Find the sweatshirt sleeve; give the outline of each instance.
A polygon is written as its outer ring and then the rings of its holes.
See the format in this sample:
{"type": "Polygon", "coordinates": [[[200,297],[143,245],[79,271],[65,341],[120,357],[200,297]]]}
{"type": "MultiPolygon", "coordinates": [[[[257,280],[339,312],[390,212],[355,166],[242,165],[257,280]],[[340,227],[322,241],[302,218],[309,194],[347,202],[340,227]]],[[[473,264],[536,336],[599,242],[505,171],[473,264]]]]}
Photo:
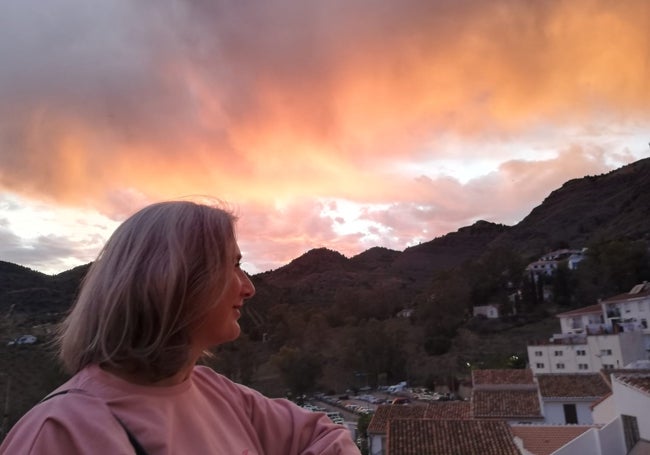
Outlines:
{"type": "Polygon", "coordinates": [[[333,423],[324,413],[306,410],[286,399],[270,399],[253,390],[240,386],[245,395],[250,407],[252,422],[262,445],[267,450],[266,454],[283,455],[291,454],[300,455],[354,455],[361,453],[353,441],[350,432],[347,427],[333,423]]]}

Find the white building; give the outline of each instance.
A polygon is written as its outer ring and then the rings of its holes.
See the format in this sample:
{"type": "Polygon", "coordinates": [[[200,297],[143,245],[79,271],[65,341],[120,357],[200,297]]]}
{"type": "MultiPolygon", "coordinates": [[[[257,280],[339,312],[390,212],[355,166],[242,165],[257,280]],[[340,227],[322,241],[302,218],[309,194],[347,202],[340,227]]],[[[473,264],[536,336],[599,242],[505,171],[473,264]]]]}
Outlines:
{"type": "Polygon", "coordinates": [[[491,305],[487,305],[475,306],[473,308],[473,316],[476,316],[480,315],[484,316],[489,319],[495,319],[499,318],[499,308],[495,305],[489,304],[491,305]]]}
{"type": "Polygon", "coordinates": [[[646,281],[633,287],[630,292],[611,297],[600,302],[603,308],[604,321],[607,326],[613,327],[615,332],[642,331],[646,336],[644,342],[644,349],[650,352],[650,330],[648,327],[648,319],[650,319],[650,283],[646,281]]]}
{"type": "Polygon", "coordinates": [[[611,373],[612,394],[594,406],[592,415],[595,423],[602,425],[598,428],[592,428],[561,448],[555,451],[552,455],[573,455],[579,453],[587,453],[595,455],[622,455],[631,454],[638,455],[650,453],[650,371],[642,372],[638,370],[618,370],[611,373]]]}
{"type": "Polygon", "coordinates": [[[574,374],[540,374],[535,377],[538,386],[543,409],[545,424],[559,424],[590,425],[594,423],[591,406],[611,393],[611,388],[600,373],[576,373],[574,374]]]}
{"type": "Polygon", "coordinates": [[[561,249],[548,253],[537,260],[527,265],[526,270],[536,276],[544,274],[549,276],[553,274],[561,263],[565,263],[570,270],[576,269],[578,265],[584,258],[586,249],[561,249]]]}
{"type": "Polygon", "coordinates": [[[551,339],[529,345],[527,349],[530,366],[534,374],[545,373],[554,373],[597,372],[603,369],[616,369],[638,360],[650,359],[650,330],[646,321],[650,316],[650,284],[645,282],[636,286],[629,292],[603,300],[598,304],[563,313],[557,315],[560,321],[561,333],[553,335],[551,339]]]}

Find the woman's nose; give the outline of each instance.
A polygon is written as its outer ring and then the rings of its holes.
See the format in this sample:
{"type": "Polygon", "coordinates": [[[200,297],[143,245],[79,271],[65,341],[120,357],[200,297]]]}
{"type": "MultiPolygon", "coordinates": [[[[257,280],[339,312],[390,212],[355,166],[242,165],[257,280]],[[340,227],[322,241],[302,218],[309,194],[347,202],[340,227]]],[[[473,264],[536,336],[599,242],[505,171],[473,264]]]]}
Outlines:
{"type": "Polygon", "coordinates": [[[255,288],[247,273],[246,273],[242,271],[243,278],[242,281],[242,294],[244,299],[248,299],[254,296],[255,292],[255,288]]]}

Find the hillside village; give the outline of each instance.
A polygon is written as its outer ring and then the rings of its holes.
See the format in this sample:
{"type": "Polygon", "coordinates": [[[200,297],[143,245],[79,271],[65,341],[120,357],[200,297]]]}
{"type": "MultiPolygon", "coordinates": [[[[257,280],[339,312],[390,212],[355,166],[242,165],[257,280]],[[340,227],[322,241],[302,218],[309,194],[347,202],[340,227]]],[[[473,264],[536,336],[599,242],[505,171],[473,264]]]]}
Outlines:
{"type": "MultiPolygon", "coordinates": [[[[367,432],[369,455],[388,455],[460,453],[546,455],[571,455],[587,453],[597,455],[616,455],[650,453],[650,332],[647,321],[650,316],[650,283],[643,281],[627,292],[609,297],[593,305],[557,314],[560,332],[527,347],[529,363],[526,369],[502,370],[473,370],[471,389],[465,401],[379,406],[374,413],[367,432]]],[[[583,258],[584,250],[562,250],[547,254],[525,268],[537,278],[552,275],[563,262],[572,270],[576,269],[583,258]]],[[[485,314],[482,307],[479,314],[498,318],[498,308],[490,308],[494,312],[485,314]]]]}
{"type": "Polygon", "coordinates": [[[383,404],[373,409],[367,431],[367,453],[373,455],[450,454],[479,454],[569,455],[584,454],[605,455],[650,454],[650,332],[646,321],[650,313],[650,283],[644,282],[635,286],[628,292],[605,299],[595,305],[557,314],[560,331],[549,339],[528,346],[529,367],[523,369],[491,370],[474,369],[471,374],[471,387],[459,391],[459,401],[439,401],[440,397],[412,389],[401,390],[395,394],[408,400],[402,404],[383,404]]]}

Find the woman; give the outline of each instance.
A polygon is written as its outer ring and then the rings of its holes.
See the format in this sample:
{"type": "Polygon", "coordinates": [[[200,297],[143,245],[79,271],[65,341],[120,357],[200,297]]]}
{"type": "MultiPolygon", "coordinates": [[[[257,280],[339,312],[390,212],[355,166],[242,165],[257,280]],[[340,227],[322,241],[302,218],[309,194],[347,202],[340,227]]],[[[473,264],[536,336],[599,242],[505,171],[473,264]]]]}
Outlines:
{"type": "Polygon", "coordinates": [[[196,363],[208,349],[237,338],[241,332],[238,322],[244,301],[254,295],[256,289],[240,266],[241,255],[234,234],[234,216],[224,209],[185,201],[173,201],[148,206],[129,218],[114,232],[85,278],[77,300],[61,327],[58,339],[59,357],[72,378],[30,411],[15,425],[0,447],[1,454],[134,454],[279,454],[359,454],[346,428],[332,423],[324,414],[307,411],[284,399],[269,399],[196,363]]]}

